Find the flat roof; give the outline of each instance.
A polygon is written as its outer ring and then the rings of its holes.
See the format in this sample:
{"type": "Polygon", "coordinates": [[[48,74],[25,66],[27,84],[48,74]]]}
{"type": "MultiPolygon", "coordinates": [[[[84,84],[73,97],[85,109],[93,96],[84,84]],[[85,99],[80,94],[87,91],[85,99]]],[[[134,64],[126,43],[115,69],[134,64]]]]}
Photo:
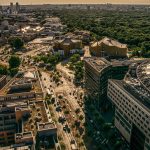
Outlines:
{"type": "Polygon", "coordinates": [[[112,64],[110,62],[103,58],[97,57],[87,57],[89,58],[84,58],[84,61],[91,66],[96,70],[99,72],[101,72],[101,70],[102,70],[106,67],[110,66],[112,64]]]}
{"type": "Polygon", "coordinates": [[[28,120],[24,120],[23,123],[23,128],[24,132],[32,131],[33,133],[33,135],[35,135],[37,131],[37,126],[36,128],[37,123],[43,123],[48,122],[47,112],[46,111],[44,101],[32,101],[34,102],[29,102],[30,114],[30,118],[29,116],[28,120]]]}
{"type": "Polygon", "coordinates": [[[150,103],[148,102],[149,98],[147,99],[143,99],[139,93],[129,84],[122,80],[117,80],[111,79],[111,81],[117,85],[125,92],[134,100],[139,104],[145,109],[149,112],[150,112],[150,103]]]}
{"type": "Polygon", "coordinates": [[[0,91],[0,96],[4,96],[8,94],[14,94],[26,92],[42,92],[42,90],[40,82],[38,76],[38,72],[35,70],[30,69],[26,71],[20,73],[20,72],[7,83],[0,91]],[[30,89],[30,91],[23,90],[16,92],[18,91],[11,93],[9,93],[9,92],[11,88],[11,86],[18,85],[19,85],[19,83],[23,85],[24,84],[29,83],[30,80],[30,84],[32,81],[32,89],[30,89]],[[34,74],[34,82],[30,77],[30,79],[23,75],[27,75],[25,74],[29,72],[33,74],[34,74]]]}
{"type": "Polygon", "coordinates": [[[57,128],[56,127],[54,122],[48,122],[46,123],[39,123],[38,126],[39,130],[38,128],[39,131],[44,130],[57,128]]]}

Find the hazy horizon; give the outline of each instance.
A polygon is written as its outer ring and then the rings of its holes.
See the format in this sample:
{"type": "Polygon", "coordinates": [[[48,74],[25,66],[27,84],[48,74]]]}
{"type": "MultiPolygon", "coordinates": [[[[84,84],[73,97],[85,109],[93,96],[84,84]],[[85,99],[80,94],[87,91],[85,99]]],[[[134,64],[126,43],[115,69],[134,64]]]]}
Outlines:
{"type": "Polygon", "coordinates": [[[57,0],[57,3],[56,0],[0,0],[0,5],[9,5],[11,1],[12,2],[14,3],[18,2],[23,5],[30,4],[103,4],[107,3],[118,4],[150,4],[150,0],[57,0]]]}

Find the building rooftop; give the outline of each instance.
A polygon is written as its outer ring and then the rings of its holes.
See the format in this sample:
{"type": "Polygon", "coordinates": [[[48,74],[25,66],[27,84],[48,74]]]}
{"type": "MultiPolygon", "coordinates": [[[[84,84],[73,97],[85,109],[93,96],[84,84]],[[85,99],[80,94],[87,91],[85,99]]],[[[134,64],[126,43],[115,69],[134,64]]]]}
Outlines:
{"type": "Polygon", "coordinates": [[[146,60],[146,61],[139,63],[135,63],[131,65],[128,73],[127,73],[125,78],[124,81],[115,81],[120,87],[124,88],[127,92],[131,94],[132,98],[133,98],[139,103],[146,109],[150,112],[150,77],[149,70],[150,60],[146,60]]]}
{"type": "Polygon", "coordinates": [[[20,146],[18,145],[13,145],[5,147],[2,147],[1,150],[31,150],[30,146],[25,146],[20,144],[20,146]]]}
{"type": "Polygon", "coordinates": [[[73,39],[70,37],[65,37],[65,38],[61,40],[57,40],[58,43],[63,43],[65,45],[69,45],[71,43],[81,42],[81,40],[73,39]]]}
{"type": "Polygon", "coordinates": [[[38,125],[38,129],[39,131],[44,130],[52,129],[56,128],[56,126],[54,122],[49,122],[45,123],[39,123],[38,125]]]}
{"type": "Polygon", "coordinates": [[[26,118],[23,122],[23,128],[24,132],[32,131],[33,133],[33,135],[35,135],[37,131],[37,126],[36,128],[37,123],[43,123],[48,122],[47,112],[46,111],[45,107],[46,107],[44,102],[42,101],[34,101],[36,102],[31,102],[29,103],[30,115],[28,119],[26,121],[26,118]]]}
{"type": "Polygon", "coordinates": [[[32,137],[32,132],[25,132],[21,133],[16,133],[15,138],[16,140],[23,139],[27,138],[32,137]]]}
{"type": "Polygon", "coordinates": [[[9,94],[28,92],[42,92],[42,88],[40,82],[37,70],[35,69],[30,69],[32,70],[23,71],[25,72],[20,72],[7,83],[0,91],[0,96],[3,96],[9,94]]]}
{"type": "Polygon", "coordinates": [[[53,36],[49,36],[44,38],[39,38],[32,40],[34,41],[29,42],[29,44],[50,44],[50,42],[55,38],[53,36]]]}
{"type": "Polygon", "coordinates": [[[100,72],[105,68],[111,65],[111,63],[105,59],[104,58],[94,57],[87,57],[89,58],[85,58],[84,61],[94,68],[97,72],[100,72]]]}
{"type": "Polygon", "coordinates": [[[113,46],[121,48],[127,48],[127,45],[125,44],[123,44],[113,39],[111,39],[107,37],[105,37],[105,38],[99,41],[95,42],[90,46],[93,47],[97,47],[97,46],[102,44],[102,43],[108,46],[113,46]]]}

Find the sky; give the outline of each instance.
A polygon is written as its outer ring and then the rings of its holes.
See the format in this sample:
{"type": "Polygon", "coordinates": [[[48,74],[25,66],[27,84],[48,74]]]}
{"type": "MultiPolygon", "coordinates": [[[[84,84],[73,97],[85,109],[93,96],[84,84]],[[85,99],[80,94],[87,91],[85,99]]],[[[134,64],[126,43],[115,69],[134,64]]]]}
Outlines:
{"type": "Polygon", "coordinates": [[[5,5],[10,3],[11,2],[16,3],[17,1],[21,4],[81,4],[79,3],[83,4],[87,4],[91,3],[89,4],[97,3],[101,4],[102,2],[102,4],[107,3],[127,4],[150,4],[150,0],[0,0],[0,5],[5,5]]]}

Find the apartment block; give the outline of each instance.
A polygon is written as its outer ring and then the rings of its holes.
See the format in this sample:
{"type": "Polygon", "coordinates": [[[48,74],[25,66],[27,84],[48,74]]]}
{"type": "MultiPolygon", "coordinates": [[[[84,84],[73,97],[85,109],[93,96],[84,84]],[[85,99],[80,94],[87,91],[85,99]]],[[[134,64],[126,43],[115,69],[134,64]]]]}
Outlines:
{"type": "Polygon", "coordinates": [[[26,71],[20,72],[5,85],[0,91],[0,104],[3,104],[9,102],[13,102],[22,100],[39,99],[41,100],[43,97],[43,91],[41,83],[38,72],[36,69],[37,68],[32,68],[26,71]]]}
{"type": "Polygon", "coordinates": [[[52,120],[49,109],[47,107],[45,102],[41,100],[38,101],[22,102],[21,102],[10,104],[6,106],[2,106],[0,110],[0,138],[0,147],[4,146],[9,145],[13,148],[18,148],[23,145],[25,146],[29,146],[30,150],[34,150],[36,144],[39,144],[37,140],[36,141],[37,138],[44,139],[51,139],[51,141],[56,142],[54,141],[55,137],[57,140],[57,129],[56,125],[52,120]]]}
{"type": "Polygon", "coordinates": [[[7,145],[8,143],[12,144],[10,143],[14,143],[14,134],[16,133],[17,129],[16,119],[15,114],[14,107],[1,107],[0,110],[0,145],[7,145]]]}

